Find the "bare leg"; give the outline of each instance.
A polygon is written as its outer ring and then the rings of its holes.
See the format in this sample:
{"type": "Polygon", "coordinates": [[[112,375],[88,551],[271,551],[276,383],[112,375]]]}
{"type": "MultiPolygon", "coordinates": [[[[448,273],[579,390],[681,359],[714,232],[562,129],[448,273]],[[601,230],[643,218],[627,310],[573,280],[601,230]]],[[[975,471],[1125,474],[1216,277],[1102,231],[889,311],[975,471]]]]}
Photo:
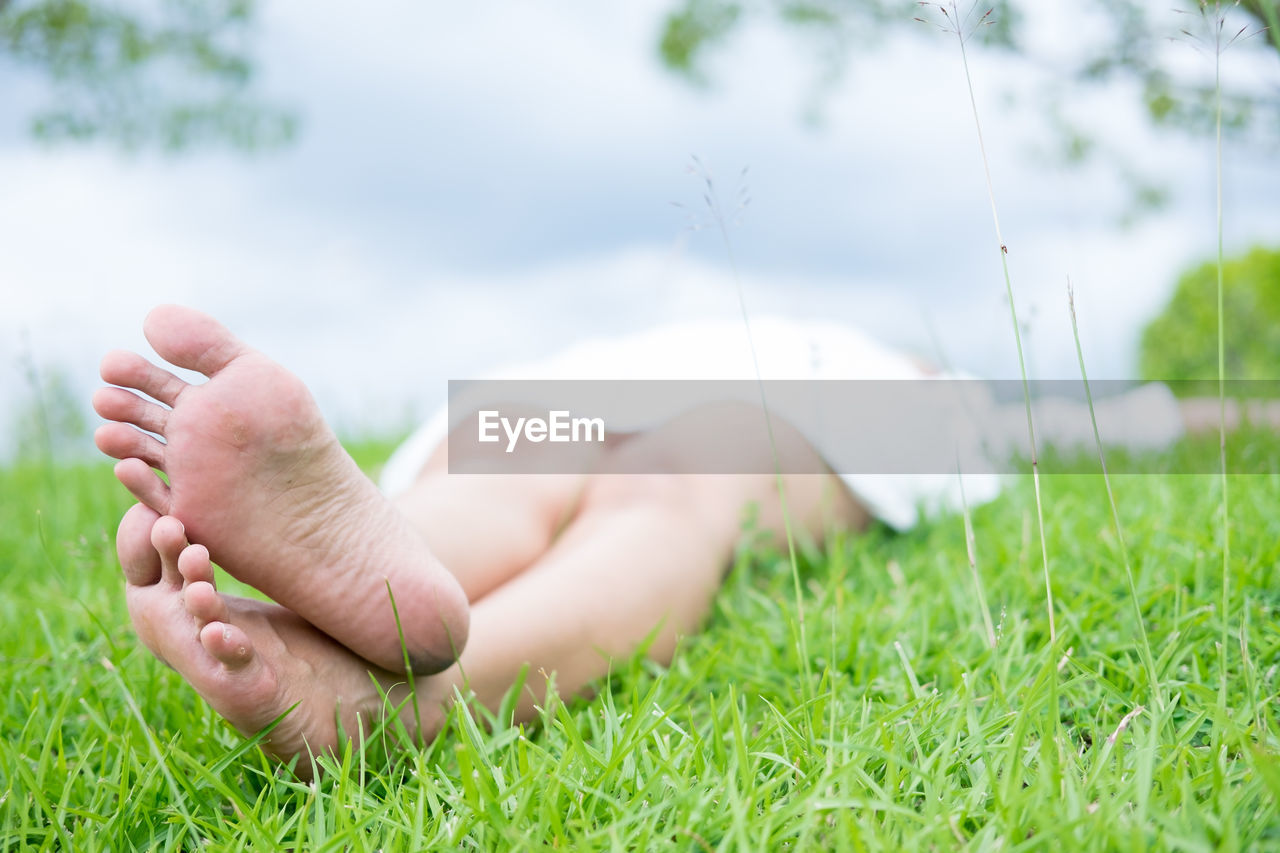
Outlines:
{"type": "MultiPolygon", "coordinates": [[[[744,505],[756,502],[763,527],[780,530],[782,515],[774,478],[768,475],[711,476],[658,474],[598,476],[589,480],[570,524],[541,559],[482,598],[474,607],[471,640],[458,663],[441,674],[416,681],[423,718],[415,720],[404,704],[405,724],[425,737],[433,736],[455,685],[469,687],[483,704],[495,709],[523,669],[554,674],[559,691],[571,695],[607,672],[612,657],[631,654],[648,635],[656,636],[649,654],[667,661],[680,634],[695,630],[706,613],[737,538],[744,505]]],[[[125,517],[118,540],[133,620],[144,643],[179,672],[240,730],[249,733],[293,707],[265,748],[278,757],[336,748],[367,719],[388,712],[373,684],[377,682],[397,703],[404,698],[401,678],[369,666],[284,609],[220,596],[213,588],[207,553],[199,546],[186,547],[180,524],[138,506],[125,517]]],[[[798,530],[819,536],[830,524],[862,526],[868,517],[832,475],[796,475],[785,480],[792,522],[798,530]]],[[[619,454],[672,457],[661,430],[618,447],[619,454]]],[[[543,693],[531,684],[517,705],[518,718],[530,719],[543,693]]]]}
{"type": "MultiPolygon", "coordinates": [[[[607,487],[601,474],[466,474],[467,459],[450,459],[448,439],[435,450],[414,485],[392,501],[455,575],[473,604],[542,559],[576,519],[604,494],[651,493],[658,478],[636,475],[615,477],[607,487]]],[[[717,404],[688,413],[655,430],[639,434],[612,433],[606,443],[574,446],[572,460],[558,449],[557,464],[591,472],[620,470],[670,474],[698,469],[704,448],[725,445],[724,434],[745,423],[764,427],[759,408],[735,403],[717,404]]],[[[740,514],[748,503],[758,503],[765,512],[762,527],[781,533],[783,522],[774,479],[725,476],[687,476],[683,481],[711,494],[708,499],[731,506],[730,537],[738,535],[740,514]],[[758,483],[768,484],[762,493],[758,483]]],[[[777,417],[773,419],[778,451],[791,469],[825,472],[826,467],[794,427],[777,417]]],[[[824,505],[832,508],[832,523],[846,525],[853,517],[861,527],[868,519],[865,512],[854,512],[848,492],[835,477],[794,477],[790,488],[821,479],[824,505]]],[[[750,457],[762,447],[754,442],[729,454],[750,470],[771,470],[773,459],[750,457]]],[[[524,450],[523,465],[539,450],[524,450]]]]}
{"type": "MultiPolygon", "coordinates": [[[[680,635],[693,632],[705,617],[740,536],[745,508],[754,503],[760,528],[782,537],[784,518],[774,475],[706,475],[658,473],[589,476],[579,490],[570,480],[545,481],[543,476],[509,477],[505,481],[542,499],[524,505],[548,549],[522,570],[517,569],[532,550],[511,549],[506,579],[473,604],[471,641],[450,676],[467,682],[482,703],[495,708],[526,664],[532,673],[554,673],[559,690],[572,695],[607,672],[611,658],[630,654],[653,633],[650,657],[667,662],[680,635]],[[574,514],[560,536],[552,539],[552,522],[567,510],[574,514]]],[[[870,517],[834,475],[790,475],[783,480],[790,523],[798,534],[819,537],[834,527],[861,529],[870,517]]],[[[703,423],[694,415],[629,439],[610,447],[598,462],[601,468],[649,471],[689,469],[695,461],[681,456],[702,446],[688,425],[703,423]]],[[[813,450],[791,426],[774,420],[779,453],[789,456],[802,471],[822,467],[813,450]]],[[[425,525],[434,548],[445,553],[466,549],[469,528],[432,527],[432,518],[414,515],[412,505],[401,504],[414,523],[425,525]]],[[[475,490],[473,512],[502,499],[503,478],[487,476],[461,487],[475,490]]],[[[457,498],[453,477],[433,478],[429,472],[420,482],[421,489],[457,498]]],[[[526,718],[542,692],[527,689],[517,709],[526,718]]],[[[467,569],[458,572],[464,587],[469,585],[467,569]]]]}
{"type": "MultiPolygon", "coordinates": [[[[695,631],[706,616],[741,531],[742,510],[748,502],[757,501],[766,524],[782,517],[775,485],[771,476],[624,475],[592,481],[577,518],[544,558],[473,606],[473,638],[458,663],[480,701],[494,708],[527,663],[531,673],[554,673],[557,687],[565,695],[577,694],[591,681],[607,673],[611,659],[632,654],[642,641],[655,634],[647,654],[661,662],[669,661],[679,636],[695,631]]],[[[787,498],[796,526],[811,535],[820,536],[829,523],[860,526],[867,517],[832,476],[796,475],[786,479],[787,498]]],[[[541,692],[527,689],[516,711],[521,718],[529,717],[541,692]]]]}
{"type": "Polygon", "coordinates": [[[499,475],[450,472],[447,464],[448,442],[446,438],[411,488],[391,500],[458,580],[470,602],[476,602],[544,556],[571,518],[587,481],[582,475],[499,475]]]}

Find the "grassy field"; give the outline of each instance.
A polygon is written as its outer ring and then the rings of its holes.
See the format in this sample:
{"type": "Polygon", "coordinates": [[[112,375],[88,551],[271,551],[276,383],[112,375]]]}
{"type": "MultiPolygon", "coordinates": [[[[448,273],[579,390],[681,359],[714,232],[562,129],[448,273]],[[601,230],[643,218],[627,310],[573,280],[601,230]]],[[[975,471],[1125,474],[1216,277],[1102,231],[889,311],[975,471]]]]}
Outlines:
{"type": "MultiPolygon", "coordinates": [[[[335,762],[318,785],[301,784],[267,761],[136,643],[127,620],[113,548],[114,523],[129,502],[104,465],[13,468],[0,472],[0,679],[0,849],[525,849],[983,849],[1102,848],[1199,850],[1280,847],[1280,724],[1276,704],[1280,643],[1280,474],[1233,477],[1230,648],[1222,649],[1219,481],[1213,476],[1130,476],[1115,483],[1159,678],[1159,697],[1149,689],[1110,512],[1100,478],[1080,476],[1043,477],[1048,544],[1057,605],[1058,645],[1050,648],[1031,485],[1027,479],[972,514],[978,571],[997,635],[988,643],[960,517],[938,518],[903,536],[881,529],[802,548],[801,575],[810,661],[801,661],[795,636],[797,605],[787,561],[767,549],[744,547],[704,633],[686,640],[670,668],[623,660],[593,700],[546,698],[540,722],[527,729],[458,705],[444,734],[429,749],[396,753],[390,730],[335,762]]],[[[370,445],[359,454],[371,466],[385,449],[370,445]]],[[[1213,441],[1181,452],[1217,454],[1213,441]]]]}

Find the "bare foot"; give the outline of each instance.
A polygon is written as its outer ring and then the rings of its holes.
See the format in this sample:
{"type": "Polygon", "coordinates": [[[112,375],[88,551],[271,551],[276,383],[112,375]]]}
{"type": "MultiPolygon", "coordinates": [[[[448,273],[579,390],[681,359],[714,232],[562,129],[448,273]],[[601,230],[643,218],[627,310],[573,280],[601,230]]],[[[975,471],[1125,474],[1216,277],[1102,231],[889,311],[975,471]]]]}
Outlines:
{"type": "MultiPolygon", "coordinates": [[[[128,607],[139,638],[160,659],[180,673],[213,708],[246,736],[253,736],[284,714],[261,744],[265,752],[284,761],[301,755],[295,771],[306,778],[312,772],[309,756],[337,750],[351,736],[386,716],[390,708],[404,704],[407,688],[404,677],[375,669],[291,612],[277,605],[222,595],[215,590],[208,552],[200,545],[188,545],[180,521],[171,517],[161,518],[144,505],[135,505],[122,519],[116,544],[125,575],[128,607]],[[384,701],[373,682],[375,678],[387,697],[384,701]]],[[[418,683],[426,737],[438,729],[443,676],[418,683]]],[[[407,730],[417,734],[411,703],[401,710],[407,730]]]]}
{"type": "Polygon", "coordinates": [[[99,389],[92,400],[97,413],[114,422],[100,427],[95,436],[99,449],[120,460],[115,475],[139,500],[158,513],[179,518],[191,539],[208,547],[213,560],[372,663],[391,671],[404,671],[404,647],[414,672],[439,672],[463,650],[468,630],[468,604],[457,581],[432,555],[423,539],[380,493],[340,445],[303,383],[280,365],[242,343],[213,318],[185,307],[161,306],[148,315],[143,329],[155,350],[170,363],[205,374],[210,381],[194,386],[132,352],[114,351],[102,360],[102,379],[120,387],[99,389]],[[403,626],[405,642],[402,648],[388,584],[403,626]],[[166,405],[149,402],[125,388],[142,392],[166,405]],[[149,468],[165,472],[168,485],[149,468]]]}

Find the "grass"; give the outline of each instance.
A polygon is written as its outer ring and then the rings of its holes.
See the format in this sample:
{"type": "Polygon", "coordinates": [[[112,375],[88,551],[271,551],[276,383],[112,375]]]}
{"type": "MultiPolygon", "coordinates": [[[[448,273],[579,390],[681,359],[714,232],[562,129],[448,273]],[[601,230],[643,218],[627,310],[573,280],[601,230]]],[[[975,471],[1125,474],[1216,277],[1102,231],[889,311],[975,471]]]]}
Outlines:
{"type": "MultiPolygon", "coordinates": [[[[1150,695],[1157,708],[1164,709],[1164,702],[1160,694],[1159,679],[1155,666],[1153,652],[1147,635],[1128,548],[1124,537],[1123,526],[1106,464],[1106,454],[1097,421],[1096,412],[1081,342],[1073,289],[1068,279],[1067,287],[1068,305],[1074,342],[1090,415],[1091,426],[1100,463],[1100,472],[1111,512],[1121,559],[1134,610],[1134,624],[1138,633],[1139,647],[1147,673],[1150,695]]],[[[1222,474],[1226,473],[1224,457],[1222,474]]]]}
{"type": "MultiPolygon", "coordinates": [[[[942,3],[918,2],[919,7],[935,7],[944,21],[938,25],[942,30],[955,36],[959,45],[962,65],[979,147],[997,246],[999,253],[1017,354],[1024,399],[1029,443],[1031,468],[1045,588],[1045,602],[1048,618],[1050,643],[1057,643],[1057,636],[1052,578],[1050,570],[1036,437],[1022,336],[1008,261],[1008,247],[1002,233],[978,107],[965,43],[980,29],[993,24],[994,6],[974,19],[981,7],[975,2],[966,13],[961,14],[956,0],[942,3]]],[[[915,20],[927,23],[922,17],[915,20]]]]}
{"type": "MultiPolygon", "coordinates": [[[[1234,849],[1280,845],[1280,727],[1276,699],[1280,646],[1280,473],[1234,477],[1232,587],[1242,605],[1229,629],[1240,644],[1221,673],[1216,476],[1111,476],[1166,708],[1133,712],[1146,701],[1147,677],[1111,512],[1100,476],[1041,475],[1057,510],[1045,522],[1057,563],[1059,638],[1072,652],[1053,654],[1035,556],[1022,534],[1033,501],[1029,477],[971,515],[979,572],[997,622],[992,648],[975,598],[963,518],[936,519],[903,536],[881,529],[800,549],[801,596],[810,618],[810,659],[802,661],[789,621],[798,603],[786,554],[744,547],[703,634],[686,640],[669,670],[641,660],[620,661],[594,700],[546,699],[539,724],[522,729],[460,706],[433,745],[388,759],[380,737],[334,761],[319,784],[301,784],[268,763],[133,640],[112,545],[114,523],[129,501],[103,466],[0,470],[0,679],[0,849],[504,849],[915,849],[960,847],[1234,849]]],[[[1216,437],[1177,448],[1178,456],[1216,459],[1216,437]]],[[[356,455],[374,465],[386,448],[366,447],[356,455]]],[[[1278,437],[1259,433],[1248,440],[1273,447],[1278,437]]]]}
{"type": "MultiPolygon", "coordinates": [[[[749,204],[750,197],[744,182],[748,171],[745,166],[740,174],[736,208],[727,215],[711,173],[695,155],[692,159],[691,173],[701,178],[704,192],[703,198],[709,215],[721,238],[733,281],[737,301],[749,350],[774,469],[774,479],[785,535],[788,562],[795,592],[795,635],[801,660],[805,668],[802,684],[812,684],[812,672],[809,667],[809,653],[803,596],[801,588],[795,535],[791,520],[782,468],[779,459],[771,409],[769,405],[743,286],[728,228],[749,204]]],[[[813,698],[806,693],[802,700],[807,703],[813,698]]]]}
{"type": "MultiPolygon", "coordinates": [[[[509,702],[496,714],[459,702],[439,738],[424,749],[393,749],[404,730],[379,730],[324,765],[321,781],[306,785],[267,761],[136,643],[128,624],[112,542],[114,522],[129,503],[104,466],[34,465],[0,470],[0,676],[9,687],[0,707],[0,849],[344,849],[814,849],[1061,848],[1198,850],[1280,848],[1280,720],[1276,711],[1280,653],[1280,471],[1241,477],[1226,474],[1225,440],[1185,442],[1170,453],[1171,464],[1220,459],[1222,475],[1074,476],[1040,473],[1029,407],[1033,470],[993,503],[897,536],[880,527],[861,537],[835,533],[822,549],[788,540],[788,553],[744,545],[703,634],[686,639],[669,669],[638,658],[619,662],[591,700],[546,695],[536,725],[512,727],[509,702]],[[1037,577],[1029,532],[1035,505],[1044,577],[1037,577]],[[1046,522],[1041,486],[1055,501],[1046,522]]],[[[352,451],[366,469],[380,465],[392,443],[366,441],[352,451]]],[[[1020,362],[1022,345],[994,198],[992,208],[1020,362]]],[[[1265,432],[1236,437],[1239,446],[1275,451],[1280,437],[1265,432]]],[[[954,3],[938,5],[964,47],[964,26],[954,3]]]]}

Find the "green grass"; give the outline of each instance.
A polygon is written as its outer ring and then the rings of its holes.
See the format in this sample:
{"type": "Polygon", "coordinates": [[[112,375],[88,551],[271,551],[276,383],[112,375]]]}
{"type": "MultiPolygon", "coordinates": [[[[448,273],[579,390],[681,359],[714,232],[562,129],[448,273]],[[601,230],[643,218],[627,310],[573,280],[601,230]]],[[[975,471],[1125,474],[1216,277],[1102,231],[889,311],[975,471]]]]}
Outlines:
{"type": "MultiPolygon", "coordinates": [[[[1061,642],[1073,650],[1061,661],[1050,651],[1031,482],[1025,478],[972,516],[977,563],[999,638],[991,649],[976,600],[961,517],[938,519],[902,536],[880,529],[801,549],[800,568],[812,659],[801,661],[789,622],[798,606],[786,555],[744,547],[703,634],[687,639],[669,669],[640,660],[620,661],[594,700],[546,701],[540,723],[522,730],[479,711],[455,710],[442,736],[428,749],[381,758],[389,732],[334,762],[316,786],[294,782],[218,719],[180,679],[135,644],[112,548],[115,522],[129,502],[104,466],[0,470],[0,824],[0,849],[379,849],[746,849],[1157,848],[1197,850],[1280,846],[1280,762],[1276,691],[1280,651],[1280,473],[1232,477],[1232,650],[1229,673],[1220,673],[1220,482],[1217,476],[1117,476],[1112,479],[1167,708],[1151,707],[1130,594],[1101,477],[1043,475],[1061,642]],[[1111,743],[1108,739],[1139,704],[1146,706],[1111,743]]],[[[1216,437],[1177,453],[1216,457],[1216,437]]],[[[358,454],[369,465],[385,450],[374,446],[358,454]]]]}

